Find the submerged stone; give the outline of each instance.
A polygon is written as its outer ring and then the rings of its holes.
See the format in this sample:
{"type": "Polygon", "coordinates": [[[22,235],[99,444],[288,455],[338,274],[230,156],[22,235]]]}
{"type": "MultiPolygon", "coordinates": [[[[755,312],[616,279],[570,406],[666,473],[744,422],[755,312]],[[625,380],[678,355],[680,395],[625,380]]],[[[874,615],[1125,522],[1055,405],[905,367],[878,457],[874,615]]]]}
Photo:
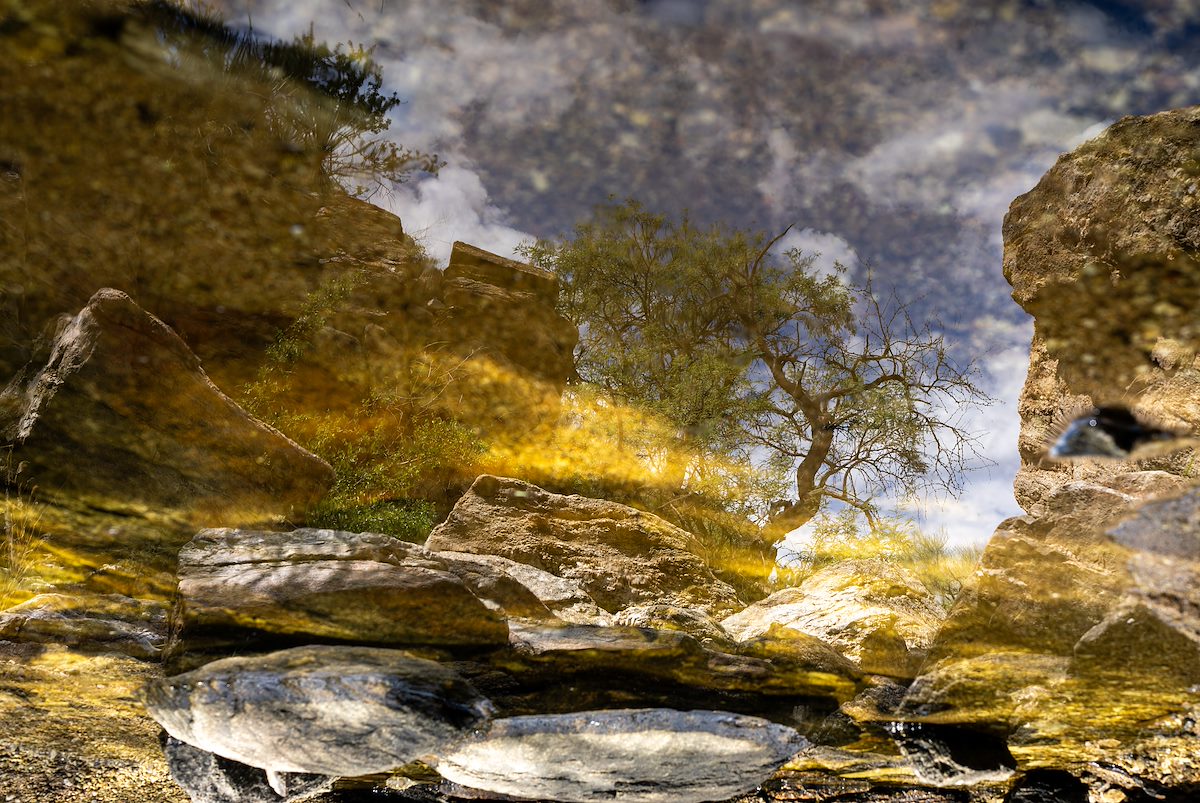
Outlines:
{"type": "Polygon", "coordinates": [[[191,672],[150,682],[143,693],[146,710],[174,738],[225,758],[273,772],[352,776],[385,772],[442,749],[485,721],[491,705],[466,681],[448,667],[395,650],[333,646],[306,646],[255,657],[236,657],[216,661],[191,672]]]}
{"type": "Polygon", "coordinates": [[[216,755],[167,735],[164,750],[172,777],[188,794],[192,803],[298,803],[330,790],[334,779],[323,775],[287,773],[272,773],[216,755]]]}
{"type": "Polygon", "coordinates": [[[793,755],[808,746],[806,740],[793,729],[760,719],[714,711],[678,711],[667,709],[633,709],[497,719],[488,732],[468,739],[436,762],[439,772],[454,784],[500,795],[578,803],[619,800],[629,803],[694,803],[724,799],[753,791],[793,755]]]}

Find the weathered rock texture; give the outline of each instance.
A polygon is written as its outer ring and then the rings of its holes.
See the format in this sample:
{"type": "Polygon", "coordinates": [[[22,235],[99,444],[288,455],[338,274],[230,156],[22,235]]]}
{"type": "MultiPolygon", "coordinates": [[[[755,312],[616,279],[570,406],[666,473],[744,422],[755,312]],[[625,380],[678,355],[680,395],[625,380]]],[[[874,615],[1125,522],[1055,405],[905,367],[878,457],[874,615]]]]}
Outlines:
{"type": "Polygon", "coordinates": [[[95,294],[82,312],[60,326],[45,365],[26,379],[13,381],[0,396],[0,438],[14,445],[13,462],[23,464],[19,478],[47,493],[71,495],[105,508],[178,510],[206,521],[244,522],[298,513],[321,496],[333,480],[330,466],[244,411],[213,385],[186,344],[162,322],[139,307],[124,293],[106,288],[95,294]]]}
{"type": "Polygon", "coordinates": [[[598,606],[576,581],[564,578],[535,567],[495,555],[477,555],[468,553],[443,551],[436,553],[438,559],[445,562],[451,571],[462,577],[475,594],[488,605],[503,610],[508,617],[529,618],[542,618],[549,615],[568,623],[604,625],[612,623],[613,616],[598,606]],[[510,583],[504,582],[504,578],[511,579],[510,583]]]}
{"type": "Polygon", "coordinates": [[[919,668],[931,641],[944,616],[943,610],[915,577],[893,563],[880,559],[839,562],[816,572],[799,587],[784,589],[723,620],[722,625],[733,637],[742,640],[763,636],[781,638],[780,629],[803,633],[823,640],[860,665],[865,672],[911,678],[919,668]]]}
{"type": "Polygon", "coordinates": [[[0,612],[0,640],[71,645],[85,651],[115,651],[137,658],[158,658],[167,640],[167,607],[163,602],[136,600],[121,595],[71,594],[46,593],[38,595],[23,603],[0,612]]]}
{"type": "Polygon", "coordinates": [[[446,666],[395,650],[313,646],[291,649],[251,658],[230,658],[210,663],[195,671],[151,682],[143,693],[147,711],[176,739],[217,755],[269,771],[344,776],[364,775],[392,770],[430,753],[438,753],[485,719],[490,707],[472,686],[446,666]]]}
{"type": "Polygon", "coordinates": [[[795,697],[843,701],[851,698],[858,689],[859,669],[835,650],[817,639],[779,640],[778,646],[752,642],[740,651],[725,651],[703,645],[685,632],[628,627],[512,625],[513,654],[498,656],[493,660],[525,685],[549,687],[570,678],[576,694],[611,695],[610,699],[637,694],[641,690],[613,683],[614,676],[637,679],[636,686],[688,689],[696,700],[705,697],[714,703],[725,693],[751,694],[765,701],[770,698],[795,697]]]}
{"type": "MultiPolygon", "coordinates": [[[[484,604],[448,566],[424,549],[386,535],[313,529],[279,532],[227,529],[203,530],[181,550],[179,558],[179,588],[184,626],[190,630],[226,636],[241,631],[257,631],[296,639],[321,638],[384,644],[491,645],[507,643],[509,633],[503,618],[484,604]]],[[[526,590],[525,605],[538,606],[538,600],[526,590]]],[[[509,585],[525,590],[511,579],[509,585]]]]}
{"type": "MultiPolygon", "coordinates": [[[[1200,425],[1200,365],[1195,361],[1200,342],[1200,240],[1200,106],[1146,117],[1124,117],[1101,135],[1061,157],[1034,189],[1014,201],[1006,218],[1004,268],[1016,301],[1036,319],[1030,370],[1020,403],[1023,423],[1020,446],[1024,467],[1016,486],[1018,502],[1031,513],[1041,513],[1044,499],[1066,479],[1102,479],[1106,469],[1053,466],[1041,461],[1056,423],[1073,410],[1093,404],[1131,404],[1165,423],[1194,428],[1200,425]]],[[[1179,472],[1180,465],[1167,461],[1158,466],[1179,472]]]]}
{"type": "Polygon", "coordinates": [[[728,614],[741,607],[734,590],[715,576],[694,551],[694,536],[653,515],[610,501],[555,494],[519,480],[486,475],[479,477],[448,517],[430,536],[425,545],[430,549],[499,555],[577,582],[604,609],[613,613],[632,605],[661,602],[698,608],[712,615],[728,614]]]}
{"type": "Polygon", "coordinates": [[[454,784],[504,795],[580,803],[619,800],[635,803],[693,803],[725,799],[754,790],[789,758],[808,744],[792,729],[759,719],[720,712],[643,709],[581,712],[554,716],[528,716],[495,721],[487,733],[467,741],[437,761],[438,771],[454,784]]]}

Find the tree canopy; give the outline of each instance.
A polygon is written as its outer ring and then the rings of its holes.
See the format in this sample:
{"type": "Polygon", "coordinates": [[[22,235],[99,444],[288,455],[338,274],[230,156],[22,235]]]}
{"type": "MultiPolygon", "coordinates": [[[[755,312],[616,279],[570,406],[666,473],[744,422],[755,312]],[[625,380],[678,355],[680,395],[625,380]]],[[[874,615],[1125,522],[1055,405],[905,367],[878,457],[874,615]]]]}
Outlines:
{"type": "Polygon", "coordinates": [[[829,273],[818,270],[814,255],[791,250],[781,258],[774,251],[787,230],[774,237],[672,220],[632,202],[604,205],[565,242],[541,241],[524,249],[527,259],[556,271],[562,284],[561,310],[581,328],[576,365],[579,380],[602,389],[615,402],[651,409],[672,424],[674,433],[662,453],[680,455],[664,474],[667,493],[691,494],[703,472],[732,464],[749,465],[787,485],[787,492],[759,502],[776,535],[806,523],[834,500],[877,521],[879,497],[933,488],[954,493],[974,453],[974,436],[960,423],[964,407],[989,401],[974,383],[972,366],[957,364],[933,323],[917,325],[904,302],[877,294],[871,284],[853,285],[841,265],[829,273]]]}

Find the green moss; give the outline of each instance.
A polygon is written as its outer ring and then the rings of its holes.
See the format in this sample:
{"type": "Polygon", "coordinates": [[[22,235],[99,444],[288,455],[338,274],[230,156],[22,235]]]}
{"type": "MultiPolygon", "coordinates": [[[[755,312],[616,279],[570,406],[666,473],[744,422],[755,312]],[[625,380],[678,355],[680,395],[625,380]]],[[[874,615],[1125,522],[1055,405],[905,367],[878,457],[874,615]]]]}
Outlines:
{"type": "Polygon", "coordinates": [[[403,540],[422,544],[437,522],[437,511],[432,503],[422,500],[403,499],[397,500],[386,500],[364,504],[355,504],[349,500],[334,497],[324,500],[309,512],[308,521],[309,526],[354,532],[376,532],[394,536],[403,540]]]}

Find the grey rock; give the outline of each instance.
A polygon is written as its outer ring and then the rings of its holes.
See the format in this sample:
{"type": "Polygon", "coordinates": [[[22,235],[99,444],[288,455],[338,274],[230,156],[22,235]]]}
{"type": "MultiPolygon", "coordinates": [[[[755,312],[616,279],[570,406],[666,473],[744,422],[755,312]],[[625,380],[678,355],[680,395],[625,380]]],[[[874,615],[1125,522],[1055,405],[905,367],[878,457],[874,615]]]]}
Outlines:
{"type": "Polygon", "coordinates": [[[330,790],[334,779],[323,775],[288,773],[272,773],[231,760],[200,749],[167,735],[164,750],[172,777],[188,794],[193,803],[299,803],[330,790]]]}
{"type": "Polygon", "coordinates": [[[733,588],[716,577],[698,555],[695,537],[656,516],[614,502],[552,493],[520,480],[486,475],[479,477],[444,522],[435,529],[425,544],[429,549],[502,556],[577,582],[598,605],[612,613],[633,605],[663,603],[698,608],[711,615],[724,616],[742,607],[733,588]]]}
{"type": "Polygon", "coordinates": [[[442,749],[485,721],[491,705],[468,683],[448,667],[395,650],[357,647],[308,646],[252,657],[234,657],[212,662],[195,671],[150,682],[142,694],[147,711],[174,738],[225,758],[273,772],[352,776],[385,772],[442,749]]]}
{"type": "Polygon", "coordinates": [[[795,730],[760,719],[713,711],[678,711],[667,709],[597,711],[496,720],[488,732],[470,738],[437,760],[438,771],[452,783],[500,795],[580,803],[620,800],[630,803],[688,803],[726,799],[752,791],[808,743],[795,730]]]}
{"type": "Polygon", "coordinates": [[[508,630],[502,617],[479,600],[446,564],[423,548],[383,534],[345,532],[312,528],[285,532],[227,529],[203,530],[181,549],[179,557],[179,588],[186,631],[254,630],[296,638],[316,637],[377,643],[449,645],[491,645],[508,643],[508,630]]]}
{"type": "Polygon", "coordinates": [[[70,594],[47,593],[38,595],[25,602],[0,612],[0,640],[64,644],[90,651],[115,651],[137,658],[152,659],[159,657],[167,639],[168,621],[167,606],[161,602],[134,599],[120,595],[103,595],[84,593],[70,594]]]}
{"type": "Polygon", "coordinates": [[[209,380],[196,357],[174,331],[117,290],[103,289],[56,335],[47,363],[26,381],[8,385],[0,402],[0,438],[14,444],[13,464],[25,464],[20,477],[44,493],[70,495],[104,508],[134,512],[165,508],[212,520],[243,522],[286,516],[301,511],[324,494],[334,477],[328,464],[241,409],[209,380]]]}

